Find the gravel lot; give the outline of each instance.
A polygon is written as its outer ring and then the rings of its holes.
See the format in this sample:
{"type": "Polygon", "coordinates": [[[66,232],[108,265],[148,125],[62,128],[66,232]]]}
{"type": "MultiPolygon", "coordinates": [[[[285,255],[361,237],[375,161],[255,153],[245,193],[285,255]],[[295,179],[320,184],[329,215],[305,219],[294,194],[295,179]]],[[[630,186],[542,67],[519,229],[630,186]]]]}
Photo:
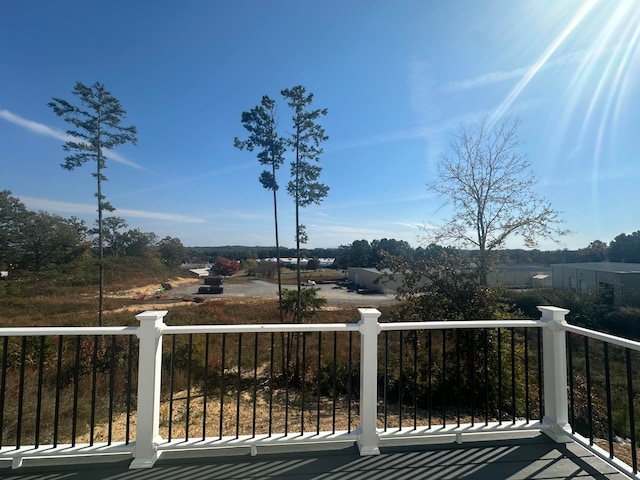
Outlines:
{"type": "MultiPolygon", "coordinates": [[[[168,299],[180,299],[187,296],[195,296],[214,299],[219,298],[235,299],[246,298],[277,298],[277,285],[259,280],[253,280],[248,283],[241,283],[237,284],[227,283],[223,285],[224,290],[223,294],[208,294],[202,295],[197,293],[199,288],[204,282],[200,279],[194,279],[194,283],[179,285],[168,291],[168,299]]],[[[316,287],[320,289],[319,295],[327,299],[328,306],[341,306],[374,307],[396,303],[397,301],[392,295],[374,294],[363,295],[348,291],[333,284],[321,284],[316,287]]],[[[290,289],[296,286],[285,286],[290,289]]]]}

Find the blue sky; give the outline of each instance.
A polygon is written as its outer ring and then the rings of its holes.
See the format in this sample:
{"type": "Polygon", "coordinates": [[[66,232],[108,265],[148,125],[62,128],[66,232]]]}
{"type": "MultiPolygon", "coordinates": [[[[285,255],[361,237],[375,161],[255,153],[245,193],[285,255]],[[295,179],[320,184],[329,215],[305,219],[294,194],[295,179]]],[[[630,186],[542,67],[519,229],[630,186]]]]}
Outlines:
{"type": "MultiPolygon", "coordinates": [[[[541,242],[541,249],[580,248],[597,239],[609,242],[619,233],[638,231],[640,124],[640,2],[633,0],[490,0],[308,1],[294,0],[251,1],[79,0],[57,1],[7,0],[0,5],[0,189],[9,189],[31,209],[84,218],[90,225],[95,217],[93,166],[87,165],[70,173],[60,167],[66,153],[61,148],[67,126],[47,105],[53,96],[71,100],[74,82],[103,83],[128,112],[124,124],[138,127],[138,146],[123,145],[109,157],[104,194],[131,227],[180,238],[186,246],[274,245],[271,196],[257,181],[262,168],[253,154],[233,148],[233,138],[245,136],[240,114],[258,104],[265,93],[276,99],[281,89],[301,84],[314,94],[314,106],[330,110],[322,123],[330,138],[324,146],[322,181],[331,187],[325,202],[301,211],[313,247],[333,247],[360,239],[397,238],[417,246],[426,226],[440,223],[451,213],[425,187],[435,177],[437,160],[448,150],[452,132],[459,123],[516,114],[521,120],[520,137],[539,182],[537,192],[561,211],[572,234],[559,243],[541,242]]],[[[282,187],[279,194],[282,245],[294,246],[294,204],[282,187]]],[[[283,128],[289,123],[290,113],[281,105],[279,123],[283,128]]],[[[281,168],[280,184],[285,185],[288,167],[281,168]]],[[[522,247],[517,238],[507,246],[522,247]]]]}

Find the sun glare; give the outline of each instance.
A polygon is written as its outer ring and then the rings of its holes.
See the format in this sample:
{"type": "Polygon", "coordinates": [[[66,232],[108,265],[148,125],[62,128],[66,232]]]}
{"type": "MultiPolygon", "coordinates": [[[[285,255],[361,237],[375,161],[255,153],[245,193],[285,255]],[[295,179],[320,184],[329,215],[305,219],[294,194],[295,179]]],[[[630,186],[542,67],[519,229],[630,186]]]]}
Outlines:
{"type": "Polygon", "coordinates": [[[561,107],[563,112],[556,120],[555,130],[559,138],[563,138],[571,129],[578,132],[575,142],[580,153],[588,152],[591,162],[590,173],[592,189],[592,201],[597,201],[597,182],[601,175],[601,163],[606,156],[605,145],[612,140],[623,125],[619,125],[621,113],[633,87],[640,63],[640,0],[582,0],[569,20],[556,37],[552,39],[518,84],[511,90],[492,115],[491,120],[495,121],[505,114],[527,86],[543,68],[562,63],[562,59],[579,60],[579,65],[563,85],[558,85],[558,90],[567,92],[561,107]]]}
{"type": "Polygon", "coordinates": [[[595,7],[599,0],[590,0],[583,3],[576,14],[558,36],[551,43],[534,63],[525,75],[511,91],[494,112],[490,120],[490,125],[504,115],[525,88],[536,75],[547,63],[556,51],[578,27],[589,13],[595,7]]]}

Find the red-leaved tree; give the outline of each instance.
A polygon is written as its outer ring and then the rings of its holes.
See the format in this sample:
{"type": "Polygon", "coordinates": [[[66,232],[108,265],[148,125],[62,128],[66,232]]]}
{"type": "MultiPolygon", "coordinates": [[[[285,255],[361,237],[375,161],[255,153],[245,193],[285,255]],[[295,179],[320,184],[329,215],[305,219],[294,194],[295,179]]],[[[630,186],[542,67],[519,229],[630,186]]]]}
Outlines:
{"type": "Polygon", "coordinates": [[[230,259],[223,257],[217,257],[211,269],[212,273],[223,276],[231,276],[237,273],[239,269],[239,265],[238,261],[230,259]]]}

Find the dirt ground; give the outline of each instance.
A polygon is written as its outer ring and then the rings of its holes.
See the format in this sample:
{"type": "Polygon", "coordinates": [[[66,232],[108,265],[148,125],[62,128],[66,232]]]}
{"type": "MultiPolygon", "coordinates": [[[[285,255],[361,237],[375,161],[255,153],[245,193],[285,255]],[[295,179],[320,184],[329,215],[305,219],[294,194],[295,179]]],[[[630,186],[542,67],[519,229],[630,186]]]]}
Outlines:
{"type": "MultiPolygon", "coordinates": [[[[152,284],[110,294],[111,298],[131,298],[132,305],[119,310],[136,310],[143,306],[148,309],[164,309],[171,307],[189,304],[194,301],[200,302],[215,299],[240,300],[277,298],[277,285],[260,280],[253,280],[241,283],[231,282],[223,283],[223,294],[198,294],[198,288],[204,285],[204,278],[171,278],[167,282],[173,287],[163,292],[158,292],[160,284],[152,284]]],[[[393,295],[373,294],[364,295],[349,291],[334,284],[320,284],[315,288],[320,288],[319,296],[327,299],[327,309],[342,307],[365,307],[374,308],[378,306],[392,304],[397,302],[393,295]]],[[[288,285],[288,289],[295,288],[288,285]]]]}

